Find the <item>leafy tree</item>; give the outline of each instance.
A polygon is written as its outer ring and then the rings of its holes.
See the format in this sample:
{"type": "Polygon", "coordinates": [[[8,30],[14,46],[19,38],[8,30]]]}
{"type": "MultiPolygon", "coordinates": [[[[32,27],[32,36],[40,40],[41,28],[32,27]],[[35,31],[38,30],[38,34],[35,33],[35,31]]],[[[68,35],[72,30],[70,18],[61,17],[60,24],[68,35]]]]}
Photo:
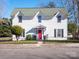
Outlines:
{"type": "Polygon", "coordinates": [[[17,41],[18,39],[18,37],[22,34],[23,30],[21,27],[16,25],[17,26],[12,26],[11,30],[12,32],[12,34],[16,35],[17,41]]]}
{"type": "Polygon", "coordinates": [[[10,18],[11,19],[5,18],[3,18],[3,21],[5,21],[5,24],[11,26],[12,24],[12,19],[10,18]]]}
{"type": "Polygon", "coordinates": [[[0,19],[0,37],[11,37],[12,36],[11,29],[10,30],[11,25],[10,27],[8,22],[8,21],[4,19],[0,19]]]}
{"type": "Polygon", "coordinates": [[[3,25],[1,25],[0,28],[0,37],[11,37],[12,34],[9,26],[3,25]]]}
{"type": "Polygon", "coordinates": [[[0,25],[4,25],[11,26],[11,24],[10,19],[6,18],[2,18],[1,20],[0,18],[0,25]]]}
{"type": "Polygon", "coordinates": [[[7,22],[2,19],[0,19],[0,25],[2,25],[7,24],[5,23],[7,22]]]}
{"type": "Polygon", "coordinates": [[[68,26],[68,33],[71,33],[73,36],[76,32],[77,27],[76,24],[72,23],[69,23],[68,26]]]}

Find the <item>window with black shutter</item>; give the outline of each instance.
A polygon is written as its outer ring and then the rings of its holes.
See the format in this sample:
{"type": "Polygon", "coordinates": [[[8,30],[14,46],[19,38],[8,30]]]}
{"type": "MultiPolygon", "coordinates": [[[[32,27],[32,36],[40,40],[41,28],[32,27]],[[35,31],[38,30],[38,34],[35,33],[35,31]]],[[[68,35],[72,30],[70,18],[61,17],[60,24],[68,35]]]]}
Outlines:
{"type": "Polygon", "coordinates": [[[63,29],[57,29],[57,37],[63,37],[64,36],[63,33],[63,29]]]}
{"type": "Polygon", "coordinates": [[[57,37],[61,37],[62,33],[62,30],[61,29],[57,29],[57,37]]]}
{"type": "Polygon", "coordinates": [[[19,20],[19,23],[22,23],[22,16],[18,16],[19,20]]]}
{"type": "Polygon", "coordinates": [[[43,17],[39,16],[38,17],[38,22],[41,23],[41,18],[43,17]]]}
{"type": "Polygon", "coordinates": [[[60,23],[61,21],[61,15],[58,15],[57,18],[57,22],[60,23]]]}

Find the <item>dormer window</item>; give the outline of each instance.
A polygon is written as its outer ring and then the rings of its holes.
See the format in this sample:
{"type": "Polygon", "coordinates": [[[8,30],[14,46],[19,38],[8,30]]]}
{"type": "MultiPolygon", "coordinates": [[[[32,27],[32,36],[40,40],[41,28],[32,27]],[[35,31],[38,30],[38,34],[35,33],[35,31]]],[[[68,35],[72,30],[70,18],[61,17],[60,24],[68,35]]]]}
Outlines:
{"type": "Polygon", "coordinates": [[[39,15],[38,18],[38,22],[41,23],[41,18],[43,17],[39,15]]]}
{"type": "Polygon", "coordinates": [[[22,16],[18,16],[19,22],[20,23],[22,23],[22,16]]]}
{"type": "Polygon", "coordinates": [[[61,15],[58,15],[57,18],[57,22],[61,22],[61,15]]]}

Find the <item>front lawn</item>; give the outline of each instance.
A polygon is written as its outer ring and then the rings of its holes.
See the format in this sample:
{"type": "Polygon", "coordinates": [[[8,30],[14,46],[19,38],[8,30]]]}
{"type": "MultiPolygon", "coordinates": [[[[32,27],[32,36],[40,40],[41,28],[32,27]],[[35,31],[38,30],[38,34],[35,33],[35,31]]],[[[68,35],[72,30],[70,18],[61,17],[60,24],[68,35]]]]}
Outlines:
{"type": "Polygon", "coordinates": [[[36,44],[38,42],[36,41],[8,41],[4,42],[0,42],[0,44],[36,44]]]}
{"type": "Polygon", "coordinates": [[[3,42],[12,41],[12,38],[10,37],[0,37],[0,42],[3,42]]]}
{"type": "Polygon", "coordinates": [[[79,40],[74,40],[76,39],[72,40],[46,40],[43,42],[48,43],[79,43],[79,40]]]}
{"type": "MultiPolygon", "coordinates": [[[[30,40],[25,40],[23,41],[10,41],[0,42],[0,44],[37,44],[38,41],[30,40]]],[[[79,43],[79,40],[45,40],[47,41],[42,41],[47,44],[52,43],[52,44],[55,43],[79,43]]]]}
{"type": "Polygon", "coordinates": [[[38,42],[34,40],[29,40],[17,41],[12,41],[11,37],[1,37],[0,40],[0,44],[34,44],[38,42]]]}
{"type": "MultiPolygon", "coordinates": [[[[11,37],[3,37],[5,38],[0,38],[0,44],[35,44],[39,41],[35,40],[29,40],[17,41],[12,41],[11,37]]],[[[79,43],[79,40],[73,39],[69,39],[67,40],[48,40],[42,41],[45,43],[79,43]]]]}

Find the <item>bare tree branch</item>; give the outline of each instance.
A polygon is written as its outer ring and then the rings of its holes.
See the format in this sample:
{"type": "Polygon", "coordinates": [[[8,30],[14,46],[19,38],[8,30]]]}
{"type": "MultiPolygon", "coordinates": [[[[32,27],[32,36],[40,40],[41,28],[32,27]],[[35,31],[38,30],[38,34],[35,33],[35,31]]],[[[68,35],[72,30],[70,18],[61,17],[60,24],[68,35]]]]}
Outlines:
{"type": "Polygon", "coordinates": [[[52,8],[56,7],[54,2],[50,1],[51,2],[47,2],[49,3],[45,5],[45,4],[42,3],[41,2],[40,7],[47,8],[52,8]]]}

